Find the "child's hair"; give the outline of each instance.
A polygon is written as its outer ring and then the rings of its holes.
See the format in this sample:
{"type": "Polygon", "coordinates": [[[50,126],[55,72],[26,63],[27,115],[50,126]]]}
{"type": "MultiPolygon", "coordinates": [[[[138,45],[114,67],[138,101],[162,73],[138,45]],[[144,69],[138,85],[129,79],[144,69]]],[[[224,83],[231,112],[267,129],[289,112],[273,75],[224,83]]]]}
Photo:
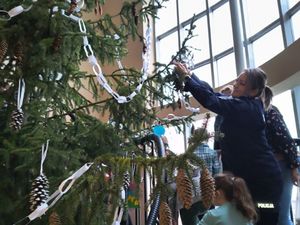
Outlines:
{"type": "Polygon", "coordinates": [[[234,177],[232,174],[228,173],[220,173],[215,176],[215,184],[216,190],[222,190],[227,200],[234,203],[236,207],[242,214],[244,216],[253,222],[256,222],[258,216],[252,198],[245,182],[242,178],[238,177],[234,177]]]}

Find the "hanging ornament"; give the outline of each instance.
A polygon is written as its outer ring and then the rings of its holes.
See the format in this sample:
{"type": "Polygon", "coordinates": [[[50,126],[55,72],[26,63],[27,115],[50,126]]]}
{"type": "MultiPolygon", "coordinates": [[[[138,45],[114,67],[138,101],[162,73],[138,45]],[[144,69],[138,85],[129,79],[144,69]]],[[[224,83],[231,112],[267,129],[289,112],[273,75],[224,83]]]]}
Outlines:
{"type": "Polygon", "coordinates": [[[14,51],[14,55],[13,60],[17,61],[15,62],[15,66],[17,66],[21,67],[23,63],[24,53],[24,48],[22,43],[20,42],[18,42],[15,47],[14,51]]]}
{"type": "Polygon", "coordinates": [[[60,35],[56,35],[56,37],[55,37],[53,42],[52,44],[52,48],[54,52],[54,53],[58,52],[59,48],[61,47],[62,41],[62,36],[60,35]]]}
{"type": "Polygon", "coordinates": [[[25,83],[24,79],[20,78],[19,81],[18,93],[17,100],[17,109],[12,112],[10,126],[12,128],[16,131],[18,131],[21,129],[24,119],[24,114],[22,108],[24,96],[25,90],[25,83]]]}
{"type": "Polygon", "coordinates": [[[49,217],[49,225],[62,225],[59,215],[55,212],[55,211],[51,213],[49,217]]]}
{"type": "Polygon", "coordinates": [[[43,143],[42,148],[42,155],[41,162],[40,175],[33,181],[31,190],[30,195],[30,201],[29,199],[30,205],[30,211],[32,212],[47,201],[49,197],[49,185],[47,177],[43,174],[43,164],[47,154],[49,142],[49,140],[47,140],[47,142],[46,147],[43,143]]]}
{"type": "Polygon", "coordinates": [[[171,210],[168,204],[164,201],[163,200],[160,204],[159,213],[159,224],[162,225],[172,225],[172,215],[171,210]]]}
{"type": "Polygon", "coordinates": [[[129,189],[130,181],[130,175],[128,171],[124,173],[123,178],[123,186],[125,191],[127,191],[129,189]]]}
{"type": "Polygon", "coordinates": [[[176,178],[176,184],[178,197],[179,199],[182,203],[184,208],[188,209],[191,207],[192,203],[193,194],[192,189],[192,183],[186,175],[183,169],[179,169],[176,178]]]}
{"type": "Polygon", "coordinates": [[[211,206],[212,205],[215,192],[215,184],[214,179],[207,168],[205,167],[201,172],[200,183],[201,191],[201,195],[203,204],[206,209],[209,209],[211,206]]]}
{"type": "Polygon", "coordinates": [[[0,43],[0,63],[2,62],[6,54],[8,49],[8,45],[6,41],[5,40],[1,40],[0,43]]]}

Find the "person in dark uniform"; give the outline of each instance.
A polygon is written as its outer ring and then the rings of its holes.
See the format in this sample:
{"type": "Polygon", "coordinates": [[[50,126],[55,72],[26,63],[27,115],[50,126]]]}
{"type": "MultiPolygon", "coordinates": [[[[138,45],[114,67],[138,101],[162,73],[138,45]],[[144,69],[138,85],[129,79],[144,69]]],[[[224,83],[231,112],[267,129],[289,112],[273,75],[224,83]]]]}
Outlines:
{"type": "Polygon", "coordinates": [[[206,108],[223,117],[223,121],[220,128],[224,136],[221,140],[223,171],[229,171],[245,180],[258,209],[259,213],[259,220],[257,224],[262,225],[276,225],[278,220],[279,205],[278,205],[282,189],[283,182],[280,168],[270,146],[267,141],[265,130],[266,125],[264,115],[264,107],[260,97],[265,88],[267,77],[264,71],[258,68],[246,69],[239,75],[234,83],[232,95],[227,97],[214,92],[212,88],[205,82],[200,80],[196,75],[191,73],[185,64],[175,62],[175,72],[181,76],[185,84],[184,90],[191,92],[195,99],[206,108]]]}

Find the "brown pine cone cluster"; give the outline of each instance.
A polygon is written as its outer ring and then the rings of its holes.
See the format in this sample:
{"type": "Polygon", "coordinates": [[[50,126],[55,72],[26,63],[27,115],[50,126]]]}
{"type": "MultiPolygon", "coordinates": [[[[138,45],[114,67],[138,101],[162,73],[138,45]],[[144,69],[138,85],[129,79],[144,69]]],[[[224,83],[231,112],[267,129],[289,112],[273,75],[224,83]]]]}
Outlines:
{"type": "Polygon", "coordinates": [[[8,44],[5,40],[1,40],[0,43],[0,63],[2,62],[7,52],[8,48],[8,44]]]}
{"type": "Polygon", "coordinates": [[[59,215],[55,212],[55,211],[51,213],[49,217],[49,225],[62,225],[59,215]]]}
{"type": "Polygon", "coordinates": [[[177,193],[179,199],[183,205],[184,208],[188,209],[190,208],[192,204],[193,194],[192,183],[186,175],[183,169],[179,169],[178,172],[176,179],[177,193]]]}
{"type": "Polygon", "coordinates": [[[171,210],[166,202],[162,201],[160,204],[159,213],[159,224],[162,225],[172,225],[172,215],[171,210]]]}
{"type": "Polygon", "coordinates": [[[201,172],[200,182],[201,192],[202,201],[205,208],[209,209],[213,203],[213,200],[215,192],[215,184],[214,179],[207,168],[204,168],[201,172]]]}

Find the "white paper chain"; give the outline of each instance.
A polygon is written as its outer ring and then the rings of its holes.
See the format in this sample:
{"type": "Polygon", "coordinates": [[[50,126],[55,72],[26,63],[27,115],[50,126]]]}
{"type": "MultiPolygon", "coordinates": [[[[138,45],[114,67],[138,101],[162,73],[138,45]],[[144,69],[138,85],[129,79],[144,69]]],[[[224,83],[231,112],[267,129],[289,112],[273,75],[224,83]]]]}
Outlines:
{"type": "Polygon", "coordinates": [[[46,145],[46,147],[44,143],[42,146],[42,150],[41,159],[40,174],[41,176],[43,173],[43,164],[46,158],[49,144],[49,140],[47,140],[46,145]]]}
{"type": "Polygon", "coordinates": [[[17,102],[17,109],[20,111],[22,111],[22,107],[24,98],[25,90],[25,82],[23,78],[20,78],[19,81],[18,91],[17,102]]]}
{"type": "MultiPolygon", "coordinates": [[[[126,96],[121,96],[111,88],[103,74],[102,70],[100,66],[97,61],[92,48],[88,40],[84,21],[80,18],[71,14],[66,16],[65,10],[62,10],[62,15],[78,23],[80,32],[84,34],[83,39],[83,47],[87,58],[89,63],[92,67],[93,72],[96,76],[99,83],[104,89],[116,99],[118,103],[125,103],[129,102],[140,92],[143,85],[145,81],[148,77],[149,63],[150,56],[151,38],[151,29],[148,25],[145,35],[145,52],[143,52],[142,57],[143,61],[142,76],[140,79],[139,83],[135,89],[130,95],[126,96]]],[[[123,66],[121,66],[121,71],[124,71],[123,66]]],[[[117,60],[118,65],[122,64],[117,60]]]]}
{"type": "MultiPolygon", "coordinates": [[[[22,13],[22,12],[26,12],[30,10],[32,7],[32,5],[31,5],[26,8],[25,8],[21,5],[19,5],[13,8],[8,11],[4,10],[0,10],[0,20],[4,21],[8,21],[12,18],[22,13]]],[[[32,0],[33,3],[38,1],[36,0],[32,0]]]]}
{"type": "Polygon", "coordinates": [[[193,113],[200,113],[200,108],[196,108],[192,107],[191,106],[187,101],[185,101],[184,97],[179,91],[178,93],[179,97],[181,101],[181,102],[187,110],[193,113]]]}

